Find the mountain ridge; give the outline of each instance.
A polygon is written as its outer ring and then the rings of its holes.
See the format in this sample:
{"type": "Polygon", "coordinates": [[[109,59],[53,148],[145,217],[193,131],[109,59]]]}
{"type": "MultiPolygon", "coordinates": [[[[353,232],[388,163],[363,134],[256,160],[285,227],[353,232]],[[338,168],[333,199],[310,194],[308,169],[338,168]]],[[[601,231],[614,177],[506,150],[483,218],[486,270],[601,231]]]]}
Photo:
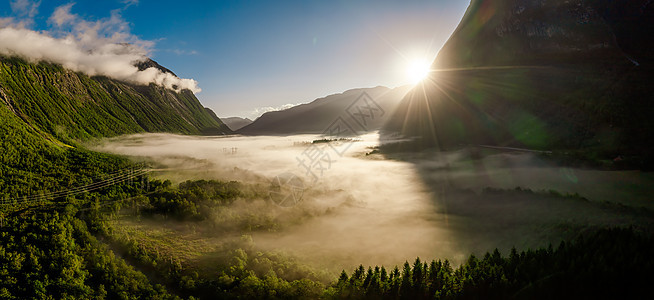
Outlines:
{"type": "Polygon", "coordinates": [[[253,121],[248,118],[236,117],[227,117],[225,118],[221,118],[221,119],[230,129],[234,131],[239,130],[239,129],[252,123],[253,121]]]}
{"type": "Polygon", "coordinates": [[[355,130],[368,131],[378,130],[386,120],[386,116],[390,115],[404,95],[409,90],[410,86],[403,86],[391,89],[387,87],[379,86],[371,88],[357,88],[315,99],[311,102],[298,105],[284,110],[265,113],[250,124],[238,130],[237,133],[247,135],[263,135],[267,134],[280,135],[306,133],[323,133],[335,121],[340,117],[355,130]],[[347,111],[355,102],[359,101],[364,94],[371,98],[365,101],[371,101],[371,105],[378,105],[381,109],[380,114],[373,116],[365,126],[365,128],[356,125],[357,123],[347,111]]]}
{"type": "Polygon", "coordinates": [[[648,82],[652,75],[651,52],[626,50],[624,45],[641,41],[643,45],[651,45],[653,38],[647,33],[653,24],[635,26],[653,17],[651,1],[635,0],[622,2],[573,0],[567,1],[473,0],[462,20],[433,63],[430,77],[406,96],[384,129],[389,132],[399,132],[405,136],[420,137],[423,147],[453,148],[463,144],[486,144],[502,146],[514,146],[546,150],[582,150],[602,159],[611,159],[619,155],[647,155],[654,145],[651,141],[653,124],[650,117],[654,112],[647,100],[653,92],[648,82]],[[631,10],[642,6],[640,18],[632,18],[618,12],[631,10]]]}

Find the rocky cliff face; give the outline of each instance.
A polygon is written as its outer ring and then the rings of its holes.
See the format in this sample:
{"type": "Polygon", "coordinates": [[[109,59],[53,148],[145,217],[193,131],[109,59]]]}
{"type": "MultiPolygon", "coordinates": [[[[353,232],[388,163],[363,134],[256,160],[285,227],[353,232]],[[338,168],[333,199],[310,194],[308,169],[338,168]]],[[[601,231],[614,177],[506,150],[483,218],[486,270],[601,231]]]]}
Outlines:
{"type": "MultiPolygon", "coordinates": [[[[223,134],[232,132],[212,112],[202,106],[192,92],[183,89],[180,93],[153,84],[142,86],[119,81],[105,77],[92,77],[65,69],[60,66],[48,63],[29,63],[21,59],[2,57],[0,61],[0,105],[4,105],[29,126],[40,132],[44,136],[67,143],[86,140],[92,138],[142,132],[167,132],[185,134],[223,134]]],[[[156,67],[171,72],[148,59],[142,67],[156,67]]]]}
{"type": "Polygon", "coordinates": [[[543,149],[591,149],[606,157],[622,153],[643,154],[652,149],[651,134],[654,125],[650,119],[654,111],[649,103],[651,98],[652,52],[647,50],[653,44],[654,4],[647,0],[611,1],[564,0],[473,0],[460,24],[435,60],[430,78],[409,93],[385,128],[389,131],[420,137],[425,146],[454,147],[461,144],[486,144],[518,146],[543,149]]]}

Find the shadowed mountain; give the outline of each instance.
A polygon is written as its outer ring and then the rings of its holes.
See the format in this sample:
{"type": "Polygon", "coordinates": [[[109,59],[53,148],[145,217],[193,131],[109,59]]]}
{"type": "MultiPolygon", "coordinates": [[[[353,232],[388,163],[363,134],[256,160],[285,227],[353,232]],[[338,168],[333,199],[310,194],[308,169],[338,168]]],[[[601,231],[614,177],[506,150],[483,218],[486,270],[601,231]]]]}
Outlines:
{"type": "Polygon", "coordinates": [[[541,149],[582,149],[601,158],[612,158],[619,154],[641,156],[654,149],[652,136],[654,107],[649,103],[652,96],[653,54],[654,4],[647,0],[609,1],[564,0],[542,1],[512,0],[473,0],[459,25],[434,62],[429,78],[414,88],[404,99],[385,127],[387,131],[420,138],[422,147],[452,148],[464,144],[483,144],[541,149]]]}
{"type": "MultiPolygon", "coordinates": [[[[38,63],[30,63],[18,58],[0,57],[0,105],[5,106],[24,123],[46,138],[70,143],[96,138],[143,132],[166,132],[184,134],[225,134],[231,132],[213,112],[202,105],[191,91],[185,90],[178,92],[153,84],[147,85],[137,85],[101,76],[90,77],[84,74],[66,69],[59,65],[44,62],[38,63]]],[[[152,67],[174,74],[150,59],[136,65],[141,69],[152,67]]]]}
{"type": "Polygon", "coordinates": [[[373,88],[352,89],[339,94],[335,94],[287,109],[279,111],[268,112],[259,117],[251,124],[242,128],[236,132],[247,135],[280,135],[304,133],[324,133],[336,120],[341,120],[347,123],[351,130],[358,132],[372,131],[380,129],[397,106],[410,87],[405,86],[392,89],[380,86],[373,88]]]}
{"type": "Polygon", "coordinates": [[[221,119],[230,129],[235,131],[239,129],[252,123],[253,121],[248,118],[234,117],[226,117],[228,118],[223,118],[221,119]]]}

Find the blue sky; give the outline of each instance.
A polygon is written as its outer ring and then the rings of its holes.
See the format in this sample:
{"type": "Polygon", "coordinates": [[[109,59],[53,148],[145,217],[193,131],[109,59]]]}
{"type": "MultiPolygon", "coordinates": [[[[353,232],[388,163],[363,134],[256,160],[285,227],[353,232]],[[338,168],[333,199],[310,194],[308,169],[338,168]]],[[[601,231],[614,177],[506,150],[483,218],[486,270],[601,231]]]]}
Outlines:
{"type": "Polygon", "coordinates": [[[191,1],[147,0],[43,1],[15,0],[1,5],[2,17],[20,17],[33,19],[26,27],[36,30],[51,30],[52,23],[49,19],[57,7],[72,3],[71,12],[88,21],[107,20],[113,14],[122,21],[126,31],[140,40],[153,42],[151,56],[161,64],[171,69],[181,77],[197,79],[202,92],[196,95],[204,105],[211,108],[221,117],[234,116],[254,117],[266,110],[290,104],[304,103],[320,97],[354,88],[382,85],[393,87],[409,83],[405,71],[407,64],[416,59],[432,60],[457,25],[470,1],[461,0],[421,0],[389,1],[380,0],[284,1],[191,1]],[[34,10],[20,10],[21,4],[34,10]]]}

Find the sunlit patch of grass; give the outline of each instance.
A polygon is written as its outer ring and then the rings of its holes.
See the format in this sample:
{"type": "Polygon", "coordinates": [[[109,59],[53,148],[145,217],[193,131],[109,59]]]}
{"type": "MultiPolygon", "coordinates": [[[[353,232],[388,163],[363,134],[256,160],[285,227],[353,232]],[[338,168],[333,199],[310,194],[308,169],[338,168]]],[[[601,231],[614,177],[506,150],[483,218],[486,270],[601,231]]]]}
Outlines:
{"type": "Polygon", "coordinates": [[[329,284],[337,275],[325,270],[318,270],[301,263],[295,258],[285,253],[265,251],[258,249],[246,231],[235,229],[230,231],[220,230],[212,221],[190,222],[184,222],[157,217],[141,218],[127,214],[123,214],[110,221],[112,239],[118,242],[119,246],[125,247],[132,243],[136,245],[149,256],[159,258],[153,264],[167,263],[174,264],[179,263],[184,274],[195,274],[201,278],[212,280],[222,276],[223,272],[234,272],[234,268],[253,271],[257,276],[273,275],[288,280],[296,280],[307,278],[329,284]]]}
{"type": "Polygon", "coordinates": [[[204,229],[200,226],[205,223],[184,223],[168,220],[163,220],[159,221],[145,218],[139,219],[130,216],[124,215],[110,222],[114,230],[113,235],[117,240],[130,241],[134,241],[149,253],[155,253],[161,257],[170,257],[180,261],[184,267],[196,268],[200,267],[199,263],[205,255],[221,249],[221,246],[228,238],[224,236],[212,236],[206,233],[204,229]]]}

